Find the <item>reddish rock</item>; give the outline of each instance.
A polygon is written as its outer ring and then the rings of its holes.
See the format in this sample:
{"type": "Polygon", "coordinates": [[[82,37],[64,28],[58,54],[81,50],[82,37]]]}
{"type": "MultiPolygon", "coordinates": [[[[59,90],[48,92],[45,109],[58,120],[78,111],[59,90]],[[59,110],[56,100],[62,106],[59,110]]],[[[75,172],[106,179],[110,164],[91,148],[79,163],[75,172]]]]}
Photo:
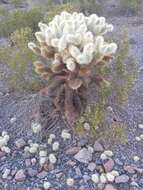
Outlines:
{"type": "Polygon", "coordinates": [[[114,186],[110,184],[108,184],[106,185],[104,190],[116,190],[118,189],[114,188],[114,186]]]}
{"type": "Polygon", "coordinates": [[[66,152],[67,155],[73,155],[79,152],[81,148],[79,147],[74,147],[67,149],[66,152]]]}
{"type": "Polygon", "coordinates": [[[23,169],[22,169],[18,171],[17,172],[15,175],[15,180],[18,181],[23,181],[27,178],[26,177],[25,173],[23,169]]]}
{"type": "Polygon", "coordinates": [[[124,166],[124,170],[127,172],[131,174],[134,174],[135,173],[135,169],[134,166],[132,166],[126,165],[128,166],[124,166]]]}
{"type": "Polygon", "coordinates": [[[105,171],[108,172],[112,171],[114,167],[115,164],[113,159],[109,159],[104,165],[105,171]]]}

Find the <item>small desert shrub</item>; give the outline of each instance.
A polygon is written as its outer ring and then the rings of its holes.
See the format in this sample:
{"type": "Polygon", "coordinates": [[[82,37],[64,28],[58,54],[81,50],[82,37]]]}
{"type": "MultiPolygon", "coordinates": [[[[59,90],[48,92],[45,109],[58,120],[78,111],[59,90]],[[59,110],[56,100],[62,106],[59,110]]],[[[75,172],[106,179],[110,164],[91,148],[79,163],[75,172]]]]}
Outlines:
{"type": "Polygon", "coordinates": [[[31,31],[36,31],[37,29],[37,23],[43,19],[44,14],[41,10],[41,9],[36,8],[28,11],[21,10],[17,10],[13,12],[9,12],[0,22],[0,34],[1,38],[2,36],[6,37],[11,35],[11,33],[18,29],[25,27],[29,27],[33,30],[31,31]]]}
{"type": "Polygon", "coordinates": [[[34,71],[31,67],[31,62],[35,60],[36,57],[35,57],[27,47],[27,43],[28,41],[33,39],[33,36],[32,31],[30,28],[26,27],[27,28],[22,28],[19,30],[17,30],[13,33],[12,33],[10,38],[12,43],[12,47],[0,48],[0,63],[2,64],[6,64],[9,70],[9,74],[6,77],[6,78],[12,89],[23,90],[23,89],[28,90],[32,90],[34,91],[39,89],[43,86],[43,82],[37,77],[34,75],[34,71]]]}
{"type": "Polygon", "coordinates": [[[135,13],[137,13],[138,12],[140,8],[141,0],[120,0],[120,5],[123,11],[127,12],[128,14],[129,11],[135,13]]]}

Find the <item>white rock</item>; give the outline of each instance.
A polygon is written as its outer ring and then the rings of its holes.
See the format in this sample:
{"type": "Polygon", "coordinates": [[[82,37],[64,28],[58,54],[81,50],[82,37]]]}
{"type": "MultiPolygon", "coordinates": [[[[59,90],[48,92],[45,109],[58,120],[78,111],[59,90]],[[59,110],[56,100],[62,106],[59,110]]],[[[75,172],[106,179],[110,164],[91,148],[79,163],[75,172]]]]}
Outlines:
{"type": "Polygon", "coordinates": [[[138,156],[134,156],[133,159],[136,163],[137,162],[140,160],[140,157],[138,156]]]}
{"type": "Polygon", "coordinates": [[[48,160],[47,157],[40,157],[40,158],[39,162],[42,167],[47,161],[48,160]]]}
{"type": "Polygon", "coordinates": [[[143,129],[143,124],[139,124],[139,126],[137,126],[141,129],[143,129]]]}
{"type": "Polygon", "coordinates": [[[110,150],[105,150],[104,153],[106,156],[111,157],[113,156],[113,152],[110,150]]]}
{"type": "Polygon", "coordinates": [[[38,133],[41,131],[42,127],[40,123],[36,123],[32,122],[31,127],[33,131],[33,133],[37,134],[38,133]]]}
{"type": "Polygon", "coordinates": [[[54,142],[52,146],[53,151],[57,151],[59,148],[59,142],[54,142]]]}
{"type": "Polygon", "coordinates": [[[11,170],[6,168],[3,173],[2,177],[3,179],[7,179],[9,174],[10,174],[11,170]]]}
{"type": "Polygon", "coordinates": [[[119,176],[119,172],[115,170],[113,170],[112,169],[111,174],[116,177],[119,176]]]}
{"type": "Polygon", "coordinates": [[[141,140],[143,140],[143,134],[140,135],[141,140]]]}
{"type": "Polygon", "coordinates": [[[74,186],[74,179],[72,178],[68,178],[66,181],[67,185],[70,187],[74,186]]]}
{"type": "Polygon", "coordinates": [[[57,159],[55,155],[51,153],[50,155],[49,153],[49,159],[50,163],[55,164],[57,161],[57,159]]]}
{"type": "Polygon", "coordinates": [[[8,155],[11,151],[10,148],[6,146],[5,146],[1,147],[1,149],[2,151],[7,153],[8,155]]]}
{"type": "Polygon", "coordinates": [[[47,151],[46,150],[42,150],[39,152],[39,156],[42,157],[46,157],[47,155],[47,151]]]}
{"type": "Polygon", "coordinates": [[[100,155],[101,160],[105,160],[108,159],[107,155],[103,153],[100,155]]]}
{"type": "Polygon", "coordinates": [[[91,180],[95,183],[98,184],[99,182],[99,175],[98,174],[94,174],[91,176],[91,180]]]}
{"type": "Polygon", "coordinates": [[[29,152],[32,153],[32,154],[37,153],[37,147],[32,146],[32,147],[29,148],[29,152]]]}
{"type": "Polygon", "coordinates": [[[115,178],[115,176],[111,173],[107,173],[106,175],[107,179],[109,182],[113,182],[115,178]]]}
{"type": "Polygon", "coordinates": [[[46,181],[45,181],[43,185],[44,189],[46,190],[50,189],[51,185],[50,182],[46,181]]]}
{"type": "Polygon", "coordinates": [[[31,147],[27,146],[24,148],[24,152],[29,152],[30,148],[31,147]]]}
{"type": "Polygon", "coordinates": [[[3,137],[9,134],[8,133],[7,131],[2,131],[2,135],[1,133],[2,137],[3,137]]]}
{"type": "Polygon", "coordinates": [[[136,141],[140,141],[143,140],[139,137],[137,136],[135,137],[136,141]]]}
{"type": "Polygon", "coordinates": [[[56,138],[56,135],[55,134],[51,134],[50,133],[49,138],[54,139],[56,138]]]}
{"type": "Polygon", "coordinates": [[[101,174],[100,177],[100,182],[102,183],[106,183],[107,181],[106,175],[105,174],[101,174]]]}
{"type": "Polygon", "coordinates": [[[71,135],[67,130],[63,130],[61,134],[61,137],[65,140],[71,139],[71,135]]]}
{"type": "Polygon", "coordinates": [[[15,123],[17,119],[15,118],[17,117],[12,117],[10,120],[11,125],[12,124],[15,123]]]}

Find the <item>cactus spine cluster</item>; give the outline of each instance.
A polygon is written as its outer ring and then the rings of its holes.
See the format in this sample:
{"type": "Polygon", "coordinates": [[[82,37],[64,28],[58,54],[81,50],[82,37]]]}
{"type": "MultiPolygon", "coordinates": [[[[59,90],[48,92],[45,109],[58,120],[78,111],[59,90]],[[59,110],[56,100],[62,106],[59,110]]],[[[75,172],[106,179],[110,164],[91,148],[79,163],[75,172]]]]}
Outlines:
{"type": "MultiPolygon", "coordinates": [[[[40,60],[34,63],[35,71],[42,77],[47,80],[51,79],[51,83],[49,86],[47,94],[48,94],[58,88],[55,98],[56,102],[60,102],[61,94],[64,94],[65,98],[64,106],[65,106],[64,112],[69,116],[71,112],[76,112],[74,107],[79,107],[83,106],[81,102],[83,99],[82,94],[83,89],[88,87],[91,82],[94,81],[98,83],[102,82],[106,82],[103,76],[95,76],[94,70],[96,66],[101,67],[108,63],[113,57],[117,49],[117,45],[114,43],[110,43],[105,41],[103,36],[108,32],[113,31],[113,25],[106,23],[106,19],[103,17],[98,17],[95,13],[89,16],[85,16],[84,14],[75,12],[71,14],[67,12],[63,12],[59,15],[56,15],[50,23],[46,24],[40,22],[39,25],[40,31],[36,32],[35,34],[38,44],[31,42],[28,43],[28,47],[37,55],[39,56],[40,60]]],[[[81,112],[81,108],[79,108],[78,112],[81,112]]]]}

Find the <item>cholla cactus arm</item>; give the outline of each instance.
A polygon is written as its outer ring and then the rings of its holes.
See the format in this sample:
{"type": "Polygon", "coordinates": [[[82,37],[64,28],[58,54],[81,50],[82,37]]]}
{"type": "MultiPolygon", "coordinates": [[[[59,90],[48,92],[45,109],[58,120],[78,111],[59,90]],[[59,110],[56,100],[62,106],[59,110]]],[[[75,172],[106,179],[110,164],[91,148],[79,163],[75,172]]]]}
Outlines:
{"type": "Polygon", "coordinates": [[[56,107],[58,107],[58,102],[61,106],[62,102],[67,118],[69,119],[71,113],[72,118],[76,118],[77,113],[75,115],[71,112],[77,111],[74,107],[79,107],[78,111],[81,110],[82,105],[81,100],[85,93],[84,91],[79,97],[79,92],[83,87],[88,88],[89,84],[94,81],[99,86],[104,83],[107,87],[109,84],[104,78],[104,76],[100,76],[100,73],[94,72],[97,68],[101,67],[106,66],[107,63],[111,62],[112,59],[117,50],[117,45],[114,43],[105,42],[104,35],[108,32],[113,31],[113,25],[107,23],[105,17],[99,17],[95,14],[89,15],[91,16],[86,16],[82,13],[73,12],[75,13],[62,12],[61,14],[54,17],[52,21],[47,24],[41,22],[38,24],[40,31],[36,32],[35,36],[38,42],[38,45],[32,42],[29,43],[28,46],[34,53],[40,57],[41,62],[34,62],[35,70],[39,75],[47,80],[50,79],[51,83],[49,86],[46,94],[49,95],[54,93],[54,97],[56,97],[56,107]],[[64,101],[58,100],[63,97],[64,101]]]}

